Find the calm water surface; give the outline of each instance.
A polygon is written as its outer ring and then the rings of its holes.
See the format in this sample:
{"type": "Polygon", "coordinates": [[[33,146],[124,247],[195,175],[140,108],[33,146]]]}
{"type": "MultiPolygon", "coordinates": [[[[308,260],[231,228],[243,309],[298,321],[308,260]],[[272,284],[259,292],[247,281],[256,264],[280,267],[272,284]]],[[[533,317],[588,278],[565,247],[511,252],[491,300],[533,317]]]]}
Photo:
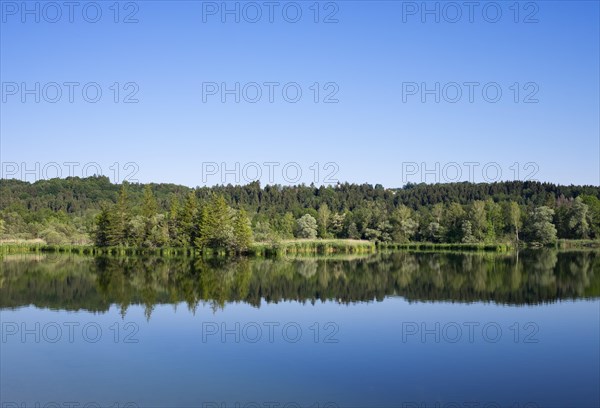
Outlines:
{"type": "Polygon", "coordinates": [[[0,398],[3,407],[185,407],[227,408],[290,407],[404,407],[408,408],[509,407],[599,407],[600,399],[600,253],[587,251],[560,252],[544,250],[505,255],[491,254],[396,253],[357,258],[216,261],[150,258],[100,258],[60,255],[47,256],[15,255],[2,258],[0,277],[1,342],[0,347],[0,398]]]}

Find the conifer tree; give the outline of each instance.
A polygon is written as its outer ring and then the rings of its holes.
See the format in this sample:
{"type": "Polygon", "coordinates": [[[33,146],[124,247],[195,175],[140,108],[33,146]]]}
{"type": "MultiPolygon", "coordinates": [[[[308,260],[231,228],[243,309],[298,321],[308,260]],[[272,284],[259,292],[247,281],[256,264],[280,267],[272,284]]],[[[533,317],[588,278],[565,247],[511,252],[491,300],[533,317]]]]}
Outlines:
{"type": "Polygon", "coordinates": [[[251,224],[246,212],[244,209],[240,209],[240,210],[236,212],[233,223],[234,247],[235,252],[242,253],[248,250],[252,242],[252,235],[251,224]]]}
{"type": "Polygon", "coordinates": [[[197,229],[196,220],[198,208],[198,204],[195,192],[194,191],[190,191],[187,196],[179,215],[179,231],[178,231],[180,238],[179,240],[182,246],[189,246],[193,245],[198,233],[197,229]]]}
{"type": "Polygon", "coordinates": [[[157,203],[152,191],[151,187],[148,183],[144,188],[142,208],[142,215],[148,219],[150,219],[156,215],[157,211],[157,203]]]}
{"type": "Polygon", "coordinates": [[[168,232],[170,245],[175,247],[182,246],[179,240],[180,239],[180,235],[179,214],[180,210],[179,205],[180,205],[178,197],[172,194],[170,201],[170,205],[168,219],[168,232]]]}
{"type": "Polygon", "coordinates": [[[324,203],[319,206],[317,219],[318,225],[318,236],[321,238],[329,238],[328,225],[329,227],[329,220],[331,213],[327,204],[324,203]]]}
{"type": "Polygon", "coordinates": [[[214,195],[209,203],[203,209],[199,235],[195,240],[196,246],[200,248],[222,249],[226,248],[230,248],[234,237],[231,211],[222,195],[214,195]]]}
{"type": "Polygon", "coordinates": [[[111,212],[108,233],[108,239],[109,245],[113,246],[128,245],[128,225],[131,217],[128,200],[127,183],[123,183],[119,195],[116,205],[111,212]]]}
{"type": "Polygon", "coordinates": [[[104,247],[109,245],[109,239],[110,217],[110,213],[107,207],[102,207],[101,211],[96,217],[96,226],[94,239],[95,245],[100,247],[104,247]]]}

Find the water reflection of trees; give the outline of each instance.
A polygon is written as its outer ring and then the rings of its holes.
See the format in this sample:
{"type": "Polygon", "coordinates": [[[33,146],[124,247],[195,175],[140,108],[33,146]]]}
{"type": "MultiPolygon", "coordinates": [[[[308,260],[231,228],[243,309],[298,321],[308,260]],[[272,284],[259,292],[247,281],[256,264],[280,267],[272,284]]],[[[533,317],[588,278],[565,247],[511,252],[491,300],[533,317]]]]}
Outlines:
{"type": "Polygon", "coordinates": [[[464,302],[487,301],[512,305],[533,304],[568,299],[600,297],[600,253],[588,251],[560,252],[549,250],[537,250],[518,254],[420,253],[399,252],[356,259],[240,259],[231,261],[182,258],[136,257],[97,257],[61,256],[48,260],[43,257],[16,256],[4,258],[0,275],[0,307],[9,308],[32,304],[41,307],[72,310],[106,311],[112,304],[118,304],[123,314],[132,303],[145,305],[148,318],[156,304],[185,302],[193,311],[200,303],[210,303],[216,310],[229,302],[243,302],[256,306],[264,302],[279,302],[289,300],[312,302],[332,300],[342,303],[382,300],[387,296],[401,296],[411,301],[443,301],[464,302]]]}

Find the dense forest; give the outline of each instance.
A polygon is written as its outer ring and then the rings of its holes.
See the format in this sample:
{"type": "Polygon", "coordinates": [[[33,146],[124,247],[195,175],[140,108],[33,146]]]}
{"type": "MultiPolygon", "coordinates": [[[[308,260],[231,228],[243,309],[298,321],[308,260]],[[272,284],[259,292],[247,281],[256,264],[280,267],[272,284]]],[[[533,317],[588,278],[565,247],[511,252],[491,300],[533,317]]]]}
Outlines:
{"type": "Polygon", "coordinates": [[[112,184],[107,177],[96,177],[42,180],[34,183],[5,179],[0,180],[0,237],[1,241],[40,239],[49,244],[95,244],[100,246],[170,247],[222,248],[241,253],[253,242],[273,242],[298,238],[339,238],[364,239],[379,242],[413,242],[456,243],[517,242],[551,244],[558,239],[600,239],[600,188],[593,186],[561,186],[548,183],[515,181],[486,184],[461,183],[441,184],[409,184],[399,189],[387,189],[379,185],[339,184],[335,186],[290,186],[250,184],[191,188],[172,184],[112,184]]]}

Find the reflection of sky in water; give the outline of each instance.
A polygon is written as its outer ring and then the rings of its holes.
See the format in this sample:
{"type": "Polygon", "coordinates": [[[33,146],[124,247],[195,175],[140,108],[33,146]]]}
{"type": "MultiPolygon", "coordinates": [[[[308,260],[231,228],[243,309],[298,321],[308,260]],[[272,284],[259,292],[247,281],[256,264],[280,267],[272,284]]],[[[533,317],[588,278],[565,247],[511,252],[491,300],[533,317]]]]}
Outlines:
{"type": "Polygon", "coordinates": [[[115,305],[105,314],[41,310],[31,307],[2,311],[2,323],[25,322],[30,329],[36,324],[78,322],[73,343],[69,343],[66,328],[58,343],[36,342],[31,334],[22,344],[17,336],[10,336],[2,344],[2,402],[69,401],[98,402],[104,406],[131,401],[140,406],[202,406],[203,402],[249,403],[298,402],[302,407],[330,401],[340,406],[402,406],[402,402],[427,403],[426,408],[439,404],[478,402],[482,405],[494,402],[506,407],[533,401],[539,406],[598,406],[600,301],[579,301],[520,307],[489,304],[409,303],[399,298],[388,298],[382,302],[340,305],[333,302],[264,304],[258,309],[243,303],[227,304],[224,309],[214,312],[209,305],[199,306],[193,315],[185,304],[156,306],[150,321],[146,320],[143,306],[131,306],[123,321],[115,305]],[[94,344],[83,341],[80,327],[91,322],[103,329],[103,336],[94,344]],[[235,343],[235,334],[228,334],[224,344],[219,335],[207,335],[207,327],[220,329],[223,323],[235,332],[235,322],[240,323],[240,343],[235,343]],[[403,327],[435,329],[436,322],[440,323],[438,344],[433,333],[427,334],[423,343],[419,334],[403,336],[403,327]],[[282,326],[294,322],[302,331],[302,337],[295,344],[284,340],[282,326]],[[123,344],[126,322],[134,322],[140,330],[133,336],[139,343],[123,344]],[[497,342],[490,341],[496,330],[490,327],[487,342],[481,329],[488,323],[503,330],[497,342]],[[246,340],[257,337],[253,322],[264,328],[261,338],[254,344],[246,340]],[[268,339],[268,322],[275,322],[272,344],[268,339]],[[465,328],[456,343],[448,342],[456,336],[455,326],[465,328]],[[467,322],[474,324],[473,341],[469,340],[467,322]],[[114,322],[119,326],[119,342],[114,342],[114,322]],[[320,330],[315,344],[315,321],[320,330]],[[520,330],[515,343],[515,322],[520,330]],[[325,343],[326,338],[339,340],[335,343],[325,343]],[[249,323],[249,330],[244,334],[242,328],[249,323]],[[538,343],[526,343],[527,338],[538,343]]]}

